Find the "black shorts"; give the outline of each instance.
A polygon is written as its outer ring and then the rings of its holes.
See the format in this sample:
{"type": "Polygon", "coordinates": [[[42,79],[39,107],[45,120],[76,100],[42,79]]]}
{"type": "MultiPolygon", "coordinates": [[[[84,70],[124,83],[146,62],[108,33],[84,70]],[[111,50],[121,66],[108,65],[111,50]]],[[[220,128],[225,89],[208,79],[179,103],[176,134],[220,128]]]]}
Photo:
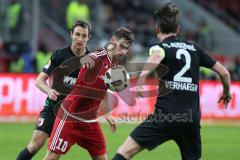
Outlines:
{"type": "Polygon", "coordinates": [[[142,148],[150,150],[154,149],[154,148],[163,143],[169,140],[174,140],[180,148],[181,154],[183,160],[199,160],[201,157],[201,142],[200,129],[200,125],[199,123],[195,123],[171,122],[159,122],[148,120],[154,115],[150,115],[145,121],[135,128],[131,134],[130,135],[142,148]]]}
{"type": "Polygon", "coordinates": [[[53,128],[54,122],[56,117],[56,113],[55,113],[54,109],[48,109],[44,108],[40,113],[40,115],[38,121],[36,123],[35,130],[37,130],[42,131],[46,133],[50,136],[53,128]]]}

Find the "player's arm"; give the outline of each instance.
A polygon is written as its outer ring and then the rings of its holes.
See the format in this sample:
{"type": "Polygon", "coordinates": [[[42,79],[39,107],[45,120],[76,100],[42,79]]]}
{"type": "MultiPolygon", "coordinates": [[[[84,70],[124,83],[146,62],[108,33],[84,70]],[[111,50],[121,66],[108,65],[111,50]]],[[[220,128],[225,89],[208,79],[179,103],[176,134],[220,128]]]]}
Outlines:
{"type": "Polygon", "coordinates": [[[105,118],[108,123],[109,123],[111,130],[113,133],[116,132],[117,126],[115,121],[111,116],[109,112],[110,112],[110,107],[108,101],[108,94],[107,92],[104,98],[101,103],[101,105],[103,108],[103,110],[105,114],[105,118]]]}
{"type": "Polygon", "coordinates": [[[65,61],[60,65],[63,66],[67,66],[72,68],[73,69],[79,68],[80,67],[92,69],[95,65],[95,63],[94,58],[89,55],[83,55],[85,56],[77,57],[73,57],[65,61]],[[80,65],[79,63],[80,60],[80,65]]]}
{"type": "Polygon", "coordinates": [[[56,90],[52,89],[47,83],[47,79],[49,78],[49,75],[51,75],[56,67],[58,67],[59,63],[59,56],[58,51],[57,51],[53,53],[48,63],[44,66],[42,71],[38,76],[36,79],[35,84],[41,91],[48,95],[48,97],[52,100],[56,101],[59,94],[56,90]]]}
{"type": "Polygon", "coordinates": [[[227,69],[218,62],[216,62],[213,58],[209,56],[200,48],[199,53],[200,62],[200,66],[206,67],[211,69],[215,71],[220,77],[223,87],[223,91],[222,95],[219,100],[218,102],[223,102],[223,103],[225,107],[226,108],[228,104],[231,99],[230,90],[230,80],[231,82],[229,71],[228,73],[227,69]]]}
{"type": "Polygon", "coordinates": [[[140,95],[141,96],[140,92],[141,93],[143,90],[142,85],[144,84],[146,79],[151,72],[159,65],[164,58],[165,57],[165,53],[164,49],[159,46],[160,45],[154,45],[156,46],[152,46],[149,50],[149,55],[150,55],[147,60],[143,68],[143,69],[140,74],[140,77],[137,84],[138,87],[137,88],[138,92],[140,95]]]}
{"type": "Polygon", "coordinates": [[[95,65],[95,63],[94,58],[89,55],[86,55],[80,58],[80,65],[84,68],[88,68],[92,69],[95,65]]]}
{"type": "Polygon", "coordinates": [[[115,121],[111,116],[109,112],[105,114],[106,121],[109,123],[112,133],[116,132],[117,128],[116,122],[115,121]]]}
{"type": "Polygon", "coordinates": [[[225,107],[226,108],[228,104],[231,99],[230,88],[230,81],[231,83],[230,75],[227,69],[222,65],[218,62],[216,62],[214,66],[211,69],[215,71],[220,77],[222,84],[223,88],[223,92],[221,97],[220,98],[218,102],[221,102],[222,101],[225,107]]]}
{"type": "Polygon", "coordinates": [[[35,82],[35,85],[43,92],[47,94],[49,98],[56,101],[57,100],[57,96],[60,94],[58,92],[50,87],[49,86],[47,83],[47,79],[49,78],[49,75],[43,72],[41,72],[38,76],[35,82]]]}

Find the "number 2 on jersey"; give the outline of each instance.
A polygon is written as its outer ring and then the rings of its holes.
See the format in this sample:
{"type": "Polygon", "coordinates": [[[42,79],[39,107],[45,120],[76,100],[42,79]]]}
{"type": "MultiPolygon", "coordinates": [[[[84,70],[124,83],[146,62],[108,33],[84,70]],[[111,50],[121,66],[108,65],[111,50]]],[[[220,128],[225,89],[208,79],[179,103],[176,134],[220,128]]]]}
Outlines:
{"type": "Polygon", "coordinates": [[[175,75],[173,80],[175,81],[184,82],[190,83],[192,82],[192,78],[188,77],[184,77],[183,75],[190,69],[191,63],[191,57],[188,51],[183,49],[178,49],[176,53],[176,58],[180,60],[181,59],[181,55],[183,55],[186,61],[186,63],[180,71],[176,74],[175,75]]]}

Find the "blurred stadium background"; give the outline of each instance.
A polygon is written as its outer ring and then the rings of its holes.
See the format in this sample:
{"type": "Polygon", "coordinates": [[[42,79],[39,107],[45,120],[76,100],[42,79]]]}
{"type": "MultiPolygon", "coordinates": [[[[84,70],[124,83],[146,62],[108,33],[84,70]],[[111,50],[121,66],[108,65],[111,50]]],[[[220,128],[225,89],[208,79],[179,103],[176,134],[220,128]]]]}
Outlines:
{"type": "MultiPolygon", "coordinates": [[[[34,127],[34,123],[44,103],[45,97],[34,85],[34,79],[48,61],[53,51],[71,43],[69,28],[76,19],[82,19],[92,23],[93,33],[88,46],[91,51],[103,46],[108,39],[112,30],[120,26],[124,26],[133,30],[136,41],[130,52],[128,63],[144,62],[148,55],[148,48],[157,42],[152,16],[154,11],[170,0],[73,0],[0,0],[0,160],[14,160],[20,150],[28,143],[34,127]]],[[[233,81],[231,88],[233,99],[226,110],[216,103],[221,93],[221,86],[215,73],[205,68],[201,68],[201,85],[200,89],[203,124],[202,130],[203,148],[203,159],[238,160],[240,156],[239,148],[240,140],[239,134],[240,106],[240,12],[240,0],[172,0],[181,7],[181,36],[185,37],[190,40],[198,42],[208,53],[226,66],[229,70],[233,81]]],[[[112,135],[107,125],[103,124],[104,131],[106,135],[110,158],[136,124],[128,123],[137,121],[148,114],[153,110],[154,98],[146,99],[137,99],[135,106],[130,108],[124,102],[127,98],[131,100],[131,92],[125,92],[117,96],[121,97],[119,105],[112,113],[119,122],[124,122],[119,125],[118,133],[112,135]]],[[[180,153],[174,143],[168,142],[157,149],[152,153],[144,152],[135,158],[140,160],[180,159],[180,153]]],[[[86,152],[74,147],[64,159],[90,159],[86,152]]],[[[34,160],[40,159],[46,151],[46,147],[34,160]]],[[[136,65],[131,70],[140,70],[141,66],[136,65]]],[[[152,86],[146,86],[147,90],[152,86]]]]}

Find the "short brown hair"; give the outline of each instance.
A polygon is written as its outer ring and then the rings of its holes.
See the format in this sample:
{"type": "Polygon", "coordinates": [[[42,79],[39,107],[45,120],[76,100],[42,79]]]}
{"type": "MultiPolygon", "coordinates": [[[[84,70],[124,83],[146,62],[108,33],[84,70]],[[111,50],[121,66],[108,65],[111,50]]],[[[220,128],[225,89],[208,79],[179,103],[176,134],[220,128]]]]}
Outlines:
{"type": "Polygon", "coordinates": [[[76,20],[72,27],[71,31],[74,32],[74,29],[78,26],[80,26],[84,28],[88,28],[89,33],[88,36],[92,35],[91,34],[91,25],[88,23],[82,20],[76,20]]]}
{"type": "Polygon", "coordinates": [[[124,38],[131,44],[133,43],[134,39],[134,35],[131,30],[128,29],[124,27],[122,27],[118,28],[114,33],[113,36],[114,36],[119,39],[124,38]]]}
{"type": "Polygon", "coordinates": [[[171,2],[170,2],[166,4],[165,4],[162,9],[156,12],[154,16],[154,18],[158,27],[159,27],[162,33],[167,33],[165,34],[172,33],[176,33],[179,25],[179,18],[178,20],[179,9],[177,5],[171,2]]]}

